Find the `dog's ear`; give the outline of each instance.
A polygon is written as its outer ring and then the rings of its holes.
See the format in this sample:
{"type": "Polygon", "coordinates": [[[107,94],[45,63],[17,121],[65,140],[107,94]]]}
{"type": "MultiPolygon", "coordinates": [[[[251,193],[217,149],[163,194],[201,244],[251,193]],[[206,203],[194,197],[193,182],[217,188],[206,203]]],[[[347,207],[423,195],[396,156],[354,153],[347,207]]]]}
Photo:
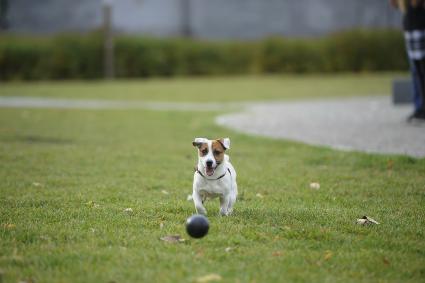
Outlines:
{"type": "Polygon", "coordinates": [[[230,139],[228,138],[222,138],[218,140],[224,148],[225,150],[230,149],[230,139]]]}
{"type": "Polygon", "coordinates": [[[208,141],[208,139],[204,138],[195,138],[193,142],[192,141],[193,146],[197,147],[199,148],[203,143],[207,143],[208,141]]]}

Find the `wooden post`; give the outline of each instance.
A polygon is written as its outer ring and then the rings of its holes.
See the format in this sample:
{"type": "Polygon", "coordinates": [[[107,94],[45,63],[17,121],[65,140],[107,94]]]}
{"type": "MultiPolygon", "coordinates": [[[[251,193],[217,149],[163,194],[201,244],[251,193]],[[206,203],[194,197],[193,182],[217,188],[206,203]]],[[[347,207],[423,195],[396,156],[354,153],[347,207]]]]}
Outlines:
{"type": "Polygon", "coordinates": [[[113,38],[112,15],[112,6],[110,0],[103,0],[103,22],[104,44],[104,75],[106,79],[114,79],[114,42],[113,38]]]}
{"type": "Polygon", "coordinates": [[[181,4],[182,22],[182,35],[189,38],[192,37],[191,20],[191,5],[190,0],[182,0],[181,4]]]}

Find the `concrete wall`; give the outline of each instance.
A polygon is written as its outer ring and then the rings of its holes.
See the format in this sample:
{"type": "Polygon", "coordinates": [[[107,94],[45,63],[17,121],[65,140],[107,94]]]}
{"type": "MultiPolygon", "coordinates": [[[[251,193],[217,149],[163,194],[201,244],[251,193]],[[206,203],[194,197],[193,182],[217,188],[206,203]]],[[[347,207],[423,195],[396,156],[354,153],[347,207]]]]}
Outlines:
{"type": "MultiPolygon", "coordinates": [[[[42,33],[48,33],[64,31],[84,31],[96,29],[101,26],[102,20],[102,0],[9,0],[9,5],[8,18],[11,31],[21,32],[42,33]]],[[[113,19],[114,27],[119,31],[134,33],[149,33],[155,35],[160,35],[180,34],[181,30],[181,12],[179,0],[117,0],[112,2],[114,9],[113,19]]]]}
{"type": "MultiPolygon", "coordinates": [[[[160,36],[171,36],[180,35],[188,29],[195,37],[204,38],[241,38],[246,39],[259,38],[271,35],[302,36],[316,36],[339,30],[360,27],[400,27],[400,15],[389,7],[386,0],[357,0],[353,1],[341,0],[113,0],[114,12],[113,20],[116,29],[122,32],[148,34],[160,36]]],[[[93,30],[101,25],[101,14],[102,0],[9,0],[8,20],[11,31],[16,32],[39,33],[50,33],[64,31],[82,31],[93,30]]]]}
{"type": "Polygon", "coordinates": [[[323,34],[338,30],[356,27],[400,27],[400,15],[389,7],[386,0],[357,0],[353,1],[341,0],[268,0],[264,1],[258,0],[193,0],[193,25],[194,33],[208,37],[233,37],[254,38],[266,35],[311,36],[323,34]]]}

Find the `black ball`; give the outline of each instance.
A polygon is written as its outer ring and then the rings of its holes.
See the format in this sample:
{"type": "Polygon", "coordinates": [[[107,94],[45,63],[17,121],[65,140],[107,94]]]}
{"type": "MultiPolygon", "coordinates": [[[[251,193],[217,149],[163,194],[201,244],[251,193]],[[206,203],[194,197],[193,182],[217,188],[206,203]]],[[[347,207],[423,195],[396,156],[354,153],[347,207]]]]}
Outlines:
{"type": "Polygon", "coordinates": [[[208,232],[209,228],[209,224],[208,220],[205,216],[201,215],[194,215],[190,217],[189,217],[186,222],[186,230],[189,235],[194,238],[201,238],[205,236],[208,232]]]}

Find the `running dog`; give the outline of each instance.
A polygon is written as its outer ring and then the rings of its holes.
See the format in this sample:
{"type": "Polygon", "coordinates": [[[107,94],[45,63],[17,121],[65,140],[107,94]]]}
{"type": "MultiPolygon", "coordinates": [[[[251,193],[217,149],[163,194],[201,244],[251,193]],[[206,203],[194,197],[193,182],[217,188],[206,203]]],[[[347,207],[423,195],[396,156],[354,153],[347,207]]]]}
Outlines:
{"type": "Polygon", "coordinates": [[[218,197],[220,200],[220,215],[227,216],[232,213],[234,203],[236,202],[237,194],[236,172],[229,160],[229,156],[224,152],[230,148],[230,138],[224,138],[212,140],[204,138],[196,138],[192,143],[198,150],[198,163],[194,173],[193,190],[192,196],[197,213],[205,215],[208,213],[203,205],[205,200],[218,197]]]}

